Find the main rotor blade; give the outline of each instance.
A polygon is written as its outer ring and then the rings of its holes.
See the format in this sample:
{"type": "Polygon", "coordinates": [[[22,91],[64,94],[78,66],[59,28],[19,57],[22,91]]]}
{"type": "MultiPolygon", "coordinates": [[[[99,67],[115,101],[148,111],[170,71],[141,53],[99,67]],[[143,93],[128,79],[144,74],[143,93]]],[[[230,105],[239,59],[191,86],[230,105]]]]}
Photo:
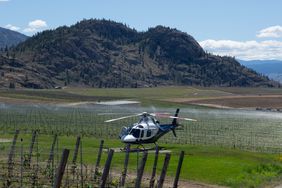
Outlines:
{"type": "Polygon", "coordinates": [[[196,122],[198,120],[189,118],[183,118],[183,119],[188,121],[192,121],[196,122]]]}
{"type": "Polygon", "coordinates": [[[122,113],[110,112],[106,112],[104,113],[98,113],[97,115],[101,116],[106,115],[120,115],[125,114],[123,115],[128,114],[133,114],[131,113],[122,113]]]}
{"type": "Polygon", "coordinates": [[[167,117],[171,114],[169,113],[152,113],[149,115],[160,117],[167,117]]]}
{"type": "Polygon", "coordinates": [[[164,114],[160,113],[162,114],[156,114],[156,116],[161,117],[175,119],[179,119],[189,121],[198,121],[195,119],[189,118],[185,118],[173,116],[168,115],[164,114]]]}
{"type": "Polygon", "coordinates": [[[140,116],[140,114],[136,114],[134,115],[126,116],[118,118],[107,120],[105,121],[106,123],[115,121],[124,119],[132,117],[140,116]]]}
{"type": "Polygon", "coordinates": [[[177,117],[173,116],[169,116],[169,118],[176,119],[178,119],[190,121],[198,121],[195,119],[187,118],[177,117]]]}

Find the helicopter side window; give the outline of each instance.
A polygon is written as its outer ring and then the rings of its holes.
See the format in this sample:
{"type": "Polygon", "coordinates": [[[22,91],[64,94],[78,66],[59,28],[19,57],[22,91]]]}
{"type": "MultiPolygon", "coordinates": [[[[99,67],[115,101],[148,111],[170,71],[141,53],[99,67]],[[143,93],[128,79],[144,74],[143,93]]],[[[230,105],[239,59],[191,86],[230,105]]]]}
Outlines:
{"type": "Polygon", "coordinates": [[[131,134],[132,135],[136,138],[139,138],[140,132],[140,130],[138,129],[132,129],[131,134]]]}
{"type": "Polygon", "coordinates": [[[136,126],[139,128],[145,128],[141,125],[136,126]]]}
{"type": "Polygon", "coordinates": [[[142,130],[141,133],[141,138],[144,137],[144,130],[142,130]]]}
{"type": "Polygon", "coordinates": [[[151,135],[151,130],[147,130],[147,137],[150,137],[151,135]]]}

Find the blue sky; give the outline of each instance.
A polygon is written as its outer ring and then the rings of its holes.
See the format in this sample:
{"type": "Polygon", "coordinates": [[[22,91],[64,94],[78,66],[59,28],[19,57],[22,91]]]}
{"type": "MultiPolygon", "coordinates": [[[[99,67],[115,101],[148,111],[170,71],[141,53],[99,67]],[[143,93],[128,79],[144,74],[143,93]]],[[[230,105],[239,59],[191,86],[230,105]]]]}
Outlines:
{"type": "Polygon", "coordinates": [[[206,50],[213,53],[223,55],[230,55],[242,59],[282,59],[282,0],[237,0],[235,1],[227,0],[144,0],[140,1],[134,0],[65,0],[0,0],[0,27],[4,27],[12,29],[30,36],[37,32],[47,29],[53,29],[62,25],[71,25],[84,18],[105,18],[124,23],[140,31],[144,31],[151,27],[158,25],[163,25],[179,29],[193,36],[201,45],[206,50]]]}

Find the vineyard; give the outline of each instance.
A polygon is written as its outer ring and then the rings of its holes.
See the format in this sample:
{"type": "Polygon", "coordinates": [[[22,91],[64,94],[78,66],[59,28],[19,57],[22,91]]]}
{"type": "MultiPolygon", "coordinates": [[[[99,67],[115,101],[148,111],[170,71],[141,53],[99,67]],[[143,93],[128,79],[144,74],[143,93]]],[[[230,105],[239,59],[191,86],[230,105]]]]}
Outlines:
{"type": "MultiPolygon", "coordinates": [[[[136,181],[140,178],[140,186],[142,177],[136,170],[143,167],[144,175],[141,185],[148,187],[153,178],[156,185],[163,181],[164,187],[172,187],[174,178],[177,170],[177,165],[180,159],[180,152],[160,153],[158,165],[154,165],[155,152],[145,152],[131,153],[126,163],[126,153],[119,151],[123,146],[118,139],[119,132],[123,126],[128,126],[137,121],[139,117],[134,117],[111,123],[105,123],[106,120],[145,111],[153,113],[156,109],[137,106],[121,106],[87,105],[78,106],[40,105],[0,105],[0,130],[2,142],[0,142],[0,166],[1,170],[0,177],[1,187],[51,187],[56,185],[58,170],[63,157],[62,151],[67,148],[69,152],[68,161],[65,166],[64,175],[61,182],[62,187],[96,187],[101,185],[103,172],[112,150],[113,160],[104,187],[121,187],[122,178],[126,177],[125,185],[129,187],[136,186],[136,181]],[[168,179],[161,180],[161,175],[164,168],[169,168],[164,172],[167,172],[168,179]],[[168,167],[164,163],[171,157],[172,164],[168,167]],[[101,149],[100,139],[106,140],[101,149]],[[155,177],[150,174],[152,169],[155,169],[155,177]],[[148,156],[147,163],[142,162],[148,156]],[[127,171],[128,175],[122,175],[127,171]]],[[[272,153],[278,154],[282,152],[282,114],[278,112],[259,112],[243,110],[225,110],[181,108],[180,116],[197,119],[197,122],[181,122],[182,126],[176,131],[176,138],[171,134],[167,134],[158,141],[159,145],[185,144],[195,146],[203,145],[257,152],[272,153]]],[[[156,111],[173,113],[175,109],[161,108],[156,111]]],[[[163,123],[169,123],[169,119],[158,119],[163,123]]],[[[183,176],[179,176],[187,179],[187,173],[183,176]]]]}
{"type": "MultiPolygon", "coordinates": [[[[177,139],[170,133],[158,141],[161,143],[174,143],[198,145],[209,145],[229,147],[245,150],[266,152],[273,153],[280,153],[282,150],[282,122],[282,114],[278,112],[260,112],[243,110],[239,111],[235,110],[218,110],[181,108],[180,115],[183,117],[189,117],[199,120],[196,122],[181,122],[181,130],[177,132],[177,139]]],[[[112,139],[117,139],[120,131],[123,126],[128,126],[137,121],[139,117],[135,117],[111,123],[106,123],[103,121],[134,113],[139,113],[145,111],[152,112],[151,108],[111,106],[83,106],[79,108],[42,105],[30,106],[17,106],[12,105],[8,106],[3,106],[0,110],[0,131],[2,134],[13,133],[16,129],[24,133],[29,133],[33,130],[37,130],[42,134],[51,135],[55,133],[59,135],[71,135],[75,136],[78,134],[97,138],[112,139]]],[[[173,113],[176,109],[158,109],[159,111],[173,113]]],[[[159,119],[163,124],[171,120],[159,119]]]]}

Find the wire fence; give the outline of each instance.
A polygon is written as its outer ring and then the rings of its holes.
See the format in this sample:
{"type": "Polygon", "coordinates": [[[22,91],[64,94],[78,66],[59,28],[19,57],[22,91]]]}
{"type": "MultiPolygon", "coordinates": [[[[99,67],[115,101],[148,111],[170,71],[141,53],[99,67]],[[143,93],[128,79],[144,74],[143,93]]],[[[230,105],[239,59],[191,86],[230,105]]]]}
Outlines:
{"type": "MultiPolygon", "coordinates": [[[[72,145],[73,149],[67,149],[72,152],[66,159],[66,168],[60,173],[58,171],[63,158],[61,154],[64,147],[64,143],[58,144],[60,141],[60,136],[54,135],[48,135],[49,142],[42,142],[39,138],[45,135],[33,130],[30,141],[26,142],[20,137],[24,136],[17,130],[11,143],[6,143],[7,147],[0,152],[0,187],[57,187],[116,187],[138,187],[137,184],[141,187],[149,187],[150,181],[149,177],[144,178],[140,171],[144,154],[149,152],[146,150],[141,150],[136,153],[130,153],[128,149],[118,154],[115,160],[120,161],[126,161],[122,172],[119,165],[112,165],[108,172],[104,177],[106,166],[108,162],[107,155],[114,151],[102,140],[98,148],[84,149],[84,139],[78,136],[76,142],[72,145]],[[128,163],[129,153],[131,156],[131,168],[133,163],[137,164],[135,169],[128,169],[128,163]],[[59,186],[57,185],[59,175],[57,174],[63,174],[59,186]],[[87,160],[91,156],[91,161],[87,160]],[[126,182],[121,180],[126,178],[126,182]],[[139,178],[140,183],[136,183],[139,178]]],[[[152,184],[152,187],[158,184],[162,184],[172,185],[172,181],[166,180],[160,175],[159,180],[152,184]]],[[[148,155],[156,155],[154,151],[148,155]]],[[[157,154],[162,157],[167,154],[157,154]]],[[[159,163],[158,168],[162,168],[161,163],[159,163]]],[[[143,171],[146,163],[145,159],[143,169],[143,171]]],[[[154,175],[154,180],[158,178],[154,175]]],[[[156,166],[150,167],[149,168],[156,168],[156,166]]],[[[178,179],[175,186],[177,186],[178,179]]],[[[173,153],[178,156],[179,154],[173,153]]]]}

